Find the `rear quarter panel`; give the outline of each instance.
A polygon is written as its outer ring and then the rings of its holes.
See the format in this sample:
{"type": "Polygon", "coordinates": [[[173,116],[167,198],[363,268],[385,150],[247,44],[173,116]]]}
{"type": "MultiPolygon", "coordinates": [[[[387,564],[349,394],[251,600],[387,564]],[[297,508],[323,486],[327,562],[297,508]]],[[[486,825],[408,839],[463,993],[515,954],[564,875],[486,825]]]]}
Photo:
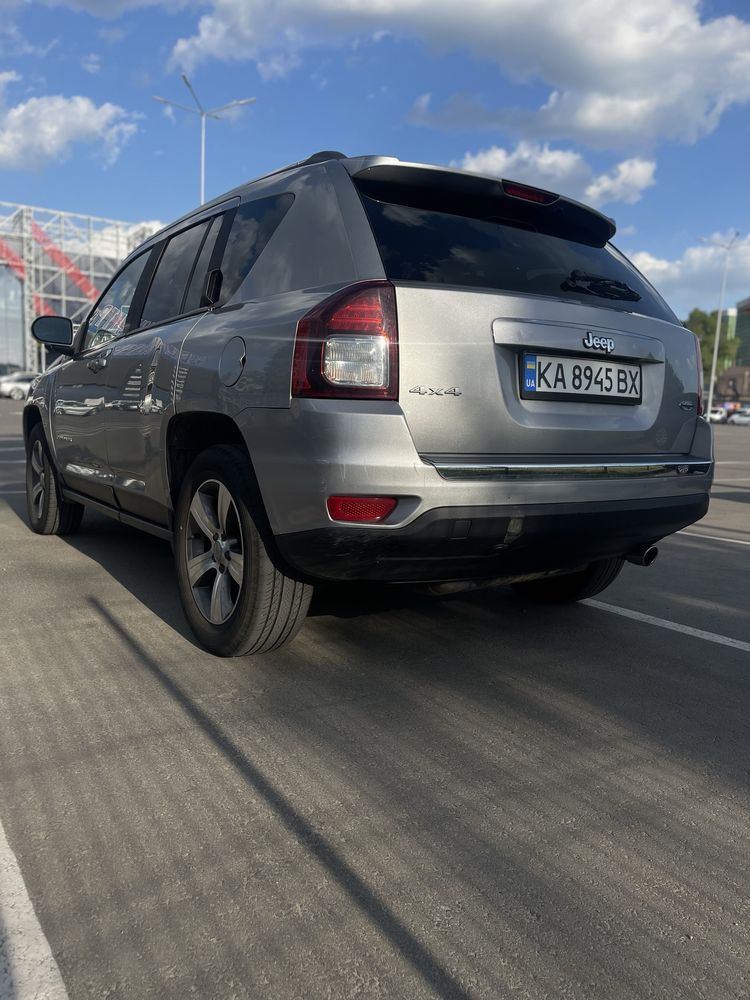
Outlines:
{"type": "Polygon", "coordinates": [[[297,321],[317,303],[344,286],[365,276],[361,271],[375,265],[373,240],[370,235],[370,258],[366,246],[356,256],[339,195],[347,202],[346,184],[351,189],[351,182],[339,165],[320,164],[276,178],[270,178],[247,189],[242,201],[289,192],[296,198],[233,299],[224,306],[205,315],[184,342],[176,382],[175,405],[177,412],[204,409],[233,415],[247,407],[282,408],[290,406],[291,373],[297,321]],[[230,385],[224,375],[226,352],[236,352],[238,338],[245,347],[245,362],[240,377],[230,385]],[[337,166],[341,174],[335,173],[332,181],[328,166],[337,166]]]}

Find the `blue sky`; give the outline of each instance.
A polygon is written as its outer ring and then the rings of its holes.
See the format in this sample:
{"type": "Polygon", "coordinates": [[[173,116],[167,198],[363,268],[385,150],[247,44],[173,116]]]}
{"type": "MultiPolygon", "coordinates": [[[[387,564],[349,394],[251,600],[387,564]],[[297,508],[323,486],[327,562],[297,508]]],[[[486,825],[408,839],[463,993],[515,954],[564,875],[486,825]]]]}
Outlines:
{"type": "Polygon", "coordinates": [[[258,103],[225,121],[208,123],[207,195],[211,197],[250,177],[324,148],[457,165],[536,183],[595,204],[618,221],[618,243],[660,287],[681,315],[693,305],[715,306],[724,254],[718,245],[736,228],[741,234],[730,268],[729,301],[750,294],[750,252],[747,169],[750,129],[750,10],[738,0],[463,0],[219,0],[157,4],[144,0],[0,0],[0,199],[124,219],[168,221],[196,205],[198,192],[198,122],[191,114],[168,115],[151,97],[156,94],[190,104],[179,71],[187,70],[207,107],[254,94],[258,103]]]}

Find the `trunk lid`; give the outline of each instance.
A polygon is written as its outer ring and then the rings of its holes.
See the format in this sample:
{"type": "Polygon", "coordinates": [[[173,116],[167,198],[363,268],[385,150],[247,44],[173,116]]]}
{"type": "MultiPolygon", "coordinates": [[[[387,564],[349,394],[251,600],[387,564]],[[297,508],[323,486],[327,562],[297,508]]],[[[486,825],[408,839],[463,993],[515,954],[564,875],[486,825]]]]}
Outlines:
{"type": "Polygon", "coordinates": [[[431,455],[604,456],[687,454],[694,436],[698,398],[695,349],[692,334],[679,325],[649,317],[538,297],[505,295],[485,291],[396,284],[400,361],[400,402],[418,452],[431,455]],[[574,357],[594,365],[615,359],[642,366],[642,403],[633,405],[575,400],[525,399],[521,397],[521,359],[524,353],[574,357]],[[596,336],[615,343],[611,356],[591,352],[582,345],[596,336]]]}
{"type": "Polygon", "coordinates": [[[438,168],[388,162],[354,170],[352,180],[359,194],[387,275],[396,288],[399,337],[400,401],[418,451],[423,455],[500,456],[648,456],[688,454],[695,431],[700,390],[695,335],[684,329],[653,287],[609,242],[615,230],[613,221],[593,210],[552,193],[502,180],[438,168]],[[550,361],[568,370],[568,379],[592,378],[637,379],[639,391],[615,401],[587,390],[585,399],[571,395],[569,387],[540,397],[539,386],[521,390],[526,369],[550,361]]]}

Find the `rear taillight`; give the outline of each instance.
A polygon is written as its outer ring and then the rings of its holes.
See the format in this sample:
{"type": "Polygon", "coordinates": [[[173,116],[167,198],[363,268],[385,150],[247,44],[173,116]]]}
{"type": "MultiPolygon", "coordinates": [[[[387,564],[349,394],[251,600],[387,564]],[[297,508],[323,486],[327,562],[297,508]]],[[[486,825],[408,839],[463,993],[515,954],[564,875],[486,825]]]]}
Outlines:
{"type": "Polygon", "coordinates": [[[292,395],[298,397],[396,400],[398,396],[398,337],[394,287],[387,281],[357,283],[323,302],[298,322],[295,346],[292,381],[292,395]]]}
{"type": "Polygon", "coordinates": [[[703,399],[704,383],[701,348],[700,340],[694,335],[696,354],[697,388],[697,415],[702,416],[704,412],[703,399]]]}

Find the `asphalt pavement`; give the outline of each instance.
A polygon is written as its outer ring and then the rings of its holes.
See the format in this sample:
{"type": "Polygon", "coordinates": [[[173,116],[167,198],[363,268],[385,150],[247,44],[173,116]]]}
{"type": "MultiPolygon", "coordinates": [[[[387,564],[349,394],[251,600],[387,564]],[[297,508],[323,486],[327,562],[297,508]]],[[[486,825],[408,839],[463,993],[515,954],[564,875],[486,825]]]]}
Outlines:
{"type": "MultiPolygon", "coordinates": [[[[0,400],[0,821],[70,1000],[117,998],[300,1000],[395,998],[622,1000],[750,998],[750,428],[717,428],[717,477],[711,509],[703,522],[660,544],[660,559],[648,569],[629,566],[597,603],[561,608],[528,608],[503,589],[429,601],[401,592],[327,593],[292,646],[276,654],[227,662],[197,648],[180,613],[169,545],[88,512],[80,535],[68,538],[35,537],[26,526],[19,404],[0,400]]],[[[12,877],[0,867],[0,945],[12,877]]],[[[9,972],[2,1000],[26,1000],[9,972]]]]}

